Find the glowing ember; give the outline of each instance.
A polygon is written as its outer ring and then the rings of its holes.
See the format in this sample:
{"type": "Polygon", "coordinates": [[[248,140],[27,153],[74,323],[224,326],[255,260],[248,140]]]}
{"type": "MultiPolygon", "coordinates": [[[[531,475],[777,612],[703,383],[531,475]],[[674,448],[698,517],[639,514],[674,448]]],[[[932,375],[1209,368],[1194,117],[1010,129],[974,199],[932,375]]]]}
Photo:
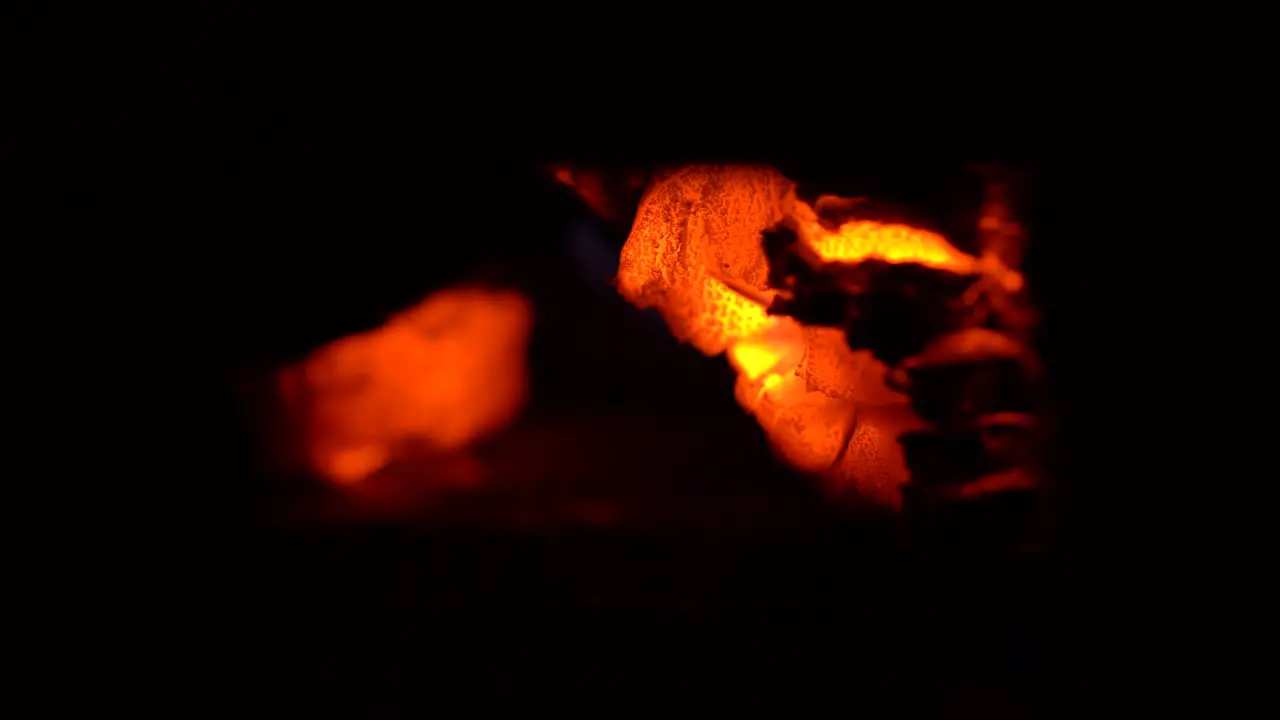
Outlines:
{"type": "Polygon", "coordinates": [[[864,220],[851,220],[840,225],[837,231],[830,231],[821,225],[813,208],[799,200],[791,213],[801,227],[802,235],[819,256],[828,261],[853,261],[876,258],[891,262],[914,262],[934,267],[963,271],[970,271],[976,259],[962,253],[953,247],[941,235],[905,225],[864,220]]]}
{"type": "Polygon", "coordinates": [[[336,340],[280,374],[280,389],[287,408],[301,432],[307,462],[318,475],[338,483],[357,483],[399,456],[411,452],[456,450],[508,424],[523,404],[527,390],[526,348],[532,318],[527,299],[516,293],[463,287],[437,292],[418,305],[392,317],[381,328],[336,340]]]}
{"type": "Polygon", "coordinates": [[[768,267],[761,234],[787,217],[819,256],[831,261],[851,261],[874,257],[894,262],[910,261],[962,270],[976,262],[936,234],[907,226],[853,218],[833,230],[823,226],[813,208],[796,198],[793,184],[772,168],[691,166],[655,179],[642,200],[631,233],[621,255],[617,282],[620,293],[639,308],[657,307],[675,336],[710,356],[724,352],[739,374],[735,391],[739,403],[756,417],[779,454],[796,467],[822,475],[833,489],[853,488],[862,495],[890,505],[898,502],[897,486],[907,479],[896,437],[913,420],[902,396],[884,387],[884,367],[867,353],[850,351],[839,330],[802,327],[791,319],[769,316],[764,309],[772,290],[767,285],[768,267]]]}

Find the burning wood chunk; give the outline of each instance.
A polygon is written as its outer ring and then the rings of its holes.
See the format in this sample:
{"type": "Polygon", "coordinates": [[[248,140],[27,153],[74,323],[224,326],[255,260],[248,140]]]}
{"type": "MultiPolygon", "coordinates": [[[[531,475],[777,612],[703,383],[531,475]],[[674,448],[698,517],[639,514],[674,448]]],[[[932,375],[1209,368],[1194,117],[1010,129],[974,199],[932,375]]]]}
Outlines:
{"type": "Polygon", "coordinates": [[[768,265],[759,242],[760,232],[778,222],[794,201],[793,185],[772,169],[743,167],[723,168],[697,166],[682,169],[656,181],[647,191],[620,259],[617,281],[619,292],[639,308],[657,307],[675,336],[711,356],[724,352],[732,342],[758,332],[771,323],[763,306],[732,290],[726,282],[761,291],[767,290],[768,265]]]}
{"type": "Polygon", "coordinates": [[[849,435],[857,405],[855,401],[831,398],[821,393],[806,391],[804,380],[793,373],[788,376],[770,375],[754,382],[744,373],[739,375],[734,394],[742,406],[754,415],[781,456],[792,465],[807,472],[819,473],[827,471],[836,462],[849,435]]]}
{"type": "MultiPolygon", "coordinates": [[[[979,275],[930,267],[922,263],[893,263],[876,258],[854,263],[817,261],[821,266],[812,269],[815,274],[797,278],[774,303],[773,310],[815,324],[827,324],[841,327],[850,347],[869,350],[886,363],[893,365],[921,352],[930,341],[946,333],[971,327],[981,322],[980,311],[969,306],[963,297],[979,280],[979,275]]],[[[806,247],[802,239],[792,246],[806,247]]]]}
{"type": "Polygon", "coordinates": [[[884,381],[888,368],[868,351],[852,351],[846,343],[843,332],[835,328],[805,326],[804,330],[806,350],[801,369],[808,391],[820,392],[829,397],[855,400],[861,403],[880,405],[904,402],[904,396],[888,387],[884,381]]]}
{"type": "Polygon", "coordinates": [[[842,492],[851,492],[885,506],[899,507],[901,502],[900,488],[907,482],[909,475],[903,450],[897,439],[904,433],[923,425],[904,404],[859,407],[850,443],[840,465],[827,474],[833,489],[842,492]]]}
{"type": "MultiPolygon", "coordinates": [[[[769,309],[805,323],[839,328],[850,348],[865,349],[892,366],[886,384],[910,396],[912,410],[924,427],[897,430],[899,453],[909,469],[910,483],[903,485],[905,507],[918,536],[929,543],[982,529],[972,536],[993,547],[1011,547],[1020,544],[1029,506],[1040,485],[1036,459],[1039,369],[1028,339],[1035,320],[1020,274],[1006,263],[1017,259],[1019,249],[1001,241],[1021,239],[1019,228],[1004,216],[1005,228],[984,228],[982,259],[951,252],[924,234],[897,234],[902,243],[878,244],[887,227],[862,231],[855,204],[829,204],[827,215],[841,218],[838,226],[828,217],[806,220],[803,206],[765,241],[773,270],[771,280],[780,287],[769,309]]],[[[859,423],[848,454],[864,481],[873,478],[880,455],[859,423]]],[[[992,195],[997,206],[1003,201],[1002,187],[992,195]]]]}
{"type": "Polygon", "coordinates": [[[885,365],[865,352],[851,350],[839,329],[802,326],[793,319],[771,315],[768,309],[780,287],[771,286],[771,267],[763,239],[766,231],[787,227],[811,240],[807,248],[820,261],[849,261],[875,256],[895,262],[913,260],[949,268],[968,268],[974,260],[951,247],[940,235],[903,225],[853,219],[832,224],[831,212],[856,209],[826,197],[824,217],[795,196],[794,184],[770,167],[689,166],[657,177],[645,194],[620,259],[617,284],[620,293],[635,306],[659,310],[675,337],[710,356],[725,353],[739,376],[734,392],[740,404],[757,419],[780,456],[793,465],[828,479],[834,488],[856,488],[887,504],[897,504],[896,488],[906,477],[894,440],[896,431],[871,413],[865,425],[854,427],[854,417],[862,406],[905,406],[906,398],[885,386],[885,365]]]}
{"type": "MultiPolygon", "coordinates": [[[[936,268],[967,272],[973,267],[976,259],[959,251],[938,234],[899,223],[884,223],[855,217],[857,205],[851,205],[838,215],[838,222],[833,222],[831,213],[820,214],[804,203],[797,203],[788,223],[798,231],[821,259],[833,262],[850,262],[874,258],[893,263],[913,262],[936,268]]],[[[820,207],[840,204],[838,199],[825,196],[819,199],[820,207]]]]}
{"type": "Polygon", "coordinates": [[[391,318],[380,328],[338,340],[320,349],[298,365],[284,369],[279,376],[280,394],[308,467],[320,476],[337,483],[358,483],[400,455],[457,450],[506,425],[522,407],[527,390],[526,348],[532,318],[527,300],[518,293],[461,287],[434,293],[418,305],[391,318]]]}

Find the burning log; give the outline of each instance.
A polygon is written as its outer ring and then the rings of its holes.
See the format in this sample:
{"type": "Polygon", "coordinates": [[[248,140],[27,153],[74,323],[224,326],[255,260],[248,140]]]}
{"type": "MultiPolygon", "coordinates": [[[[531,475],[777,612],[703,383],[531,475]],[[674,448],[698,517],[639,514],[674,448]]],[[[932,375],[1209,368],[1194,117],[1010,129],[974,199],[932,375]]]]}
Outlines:
{"type": "MultiPolygon", "coordinates": [[[[903,488],[905,507],[924,535],[941,532],[950,542],[962,537],[953,524],[984,528],[984,539],[1005,542],[1018,533],[1038,483],[1035,461],[1038,363],[1028,341],[1033,321],[1021,276],[1005,264],[1020,257],[1023,236],[1007,205],[1008,185],[994,182],[982,219],[983,258],[970,260],[939,255],[930,262],[895,263],[876,258],[851,262],[830,259],[817,250],[825,239],[858,220],[845,217],[841,225],[788,220],[764,239],[772,268],[771,281],[781,289],[770,306],[770,313],[792,317],[806,324],[840,327],[851,349],[865,349],[892,366],[887,383],[910,396],[912,409],[929,427],[900,436],[912,481],[903,488]]],[[[857,208],[828,203],[843,213],[857,208]]]]}
{"type": "Polygon", "coordinates": [[[877,257],[897,263],[919,258],[943,266],[968,267],[977,260],[961,254],[937,234],[900,223],[865,220],[832,225],[832,213],[853,212],[866,204],[819,197],[815,209],[797,198],[794,184],[772,168],[753,166],[690,166],[659,174],[646,191],[620,259],[617,290],[636,307],[658,309],[674,336],[709,356],[724,353],[738,373],[734,396],[757,419],[778,454],[791,465],[821,477],[825,487],[846,499],[850,494],[896,508],[907,470],[894,437],[915,425],[904,396],[885,386],[886,366],[867,351],[853,350],[841,337],[843,315],[824,323],[782,317],[767,310],[778,295],[789,291],[788,276],[807,273],[806,288],[817,276],[807,269],[828,259],[877,257]],[[785,273],[761,244],[761,233],[782,226],[814,229],[815,244],[800,246],[785,273]],[[822,231],[824,221],[838,231],[822,231]]]}
{"type": "Polygon", "coordinates": [[[941,236],[866,198],[818,197],[812,205],[798,198],[793,183],[768,167],[691,166],[658,175],[645,193],[620,261],[617,283],[620,293],[636,306],[657,308],[676,337],[710,356],[724,352],[739,375],[734,395],[760,423],[778,453],[792,465],[822,477],[827,487],[895,506],[902,502],[912,518],[943,518],[928,527],[941,527],[954,507],[994,507],[999,515],[1036,485],[1034,458],[1036,363],[1026,339],[1035,320],[1014,265],[1026,239],[1008,204],[1013,195],[1008,175],[995,175],[980,227],[981,258],[961,252],[941,236]]]}

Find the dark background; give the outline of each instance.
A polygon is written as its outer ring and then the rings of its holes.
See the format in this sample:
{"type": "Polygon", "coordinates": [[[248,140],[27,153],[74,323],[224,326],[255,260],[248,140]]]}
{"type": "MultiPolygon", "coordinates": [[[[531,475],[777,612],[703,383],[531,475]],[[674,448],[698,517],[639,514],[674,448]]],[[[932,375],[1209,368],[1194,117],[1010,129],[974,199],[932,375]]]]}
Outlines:
{"type": "Polygon", "coordinates": [[[675,344],[581,269],[567,238],[584,231],[598,247],[619,248],[626,230],[597,221],[542,169],[549,160],[625,169],[692,161],[769,162],[804,184],[906,203],[962,235],[966,210],[979,196],[968,163],[1003,161],[1030,172],[1031,280],[1044,315],[1042,342],[1061,425],[1053,466],[1067,489],[1078,487],[1069,459],[1078,429],[1066,307],[1083,303],[1073,287],[1070,209],[1085,187],[1063,160],[1072,148],[1044,126],[1054,107],[1035,94],[990,100],[976,74],[885,91],[806,62],[770,40],[755,43],[781,70],[620,42],[625,52],[548,37],[508,51],[490,73],[438,45],[446,29],[420,36],[389,18],[299,15],[225,5],[176,17],[139,19],[104,55],[74,54],[70,85],[32,84],[58,101],[34,105],[33,123],[5,136],[5,186],[18,211],[14,225],[54,279],[34,302],[59,319],[39,329],[68,344],[51,365],[110,376],[75,397],[95,399],[79,424],[102,429],[97,465],[156,482],[97,484],[97,493],[131,506],[126,557],[150,559],[129,576],[109,562],[90,562],[104,586],[157,585],[146,606],[170,619],[157,642],[173,695],[148,691],[146,700],[208,709],[225,703],[320,715],[390,717],[495,703],[611,711],[648,699],[670,708],[698,700],[720,708],[769,700],[855,712],[872,705],[924,712],[1012,716],[1065,713],[1090,680],[1078,568],[1086,552],[1068,501],[1050,551],[1031,557],[921,558],[900,549],[891,521],[844,512],[771,461],[757,426],[735,406],[727,364],[675,344]],[[370,326],[434,289],[472,276],[525,291],[535,300],[534,396],[524,419],[482,452],[506,484],[489,502],[416,506],[389,519],[345,518],[327,495],[297,487],[263,468],[252,395],[257,377],[329,340],[370,326]],[[590,528],[563,522],[565,502],[586,494],[629,509],[626,522],[590,528]],[[816,98],[823,112],[806,112],[794,97],[816,98]]]}

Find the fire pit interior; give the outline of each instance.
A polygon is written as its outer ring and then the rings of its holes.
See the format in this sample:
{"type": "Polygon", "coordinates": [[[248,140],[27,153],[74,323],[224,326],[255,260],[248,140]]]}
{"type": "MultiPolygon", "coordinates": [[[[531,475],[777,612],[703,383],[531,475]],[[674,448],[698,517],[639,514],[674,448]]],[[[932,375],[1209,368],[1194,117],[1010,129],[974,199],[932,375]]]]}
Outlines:
{"type": "MultiPolygon", "coordinates": [[[[207,687],[164,702],[176,718],[225,699],[232,712],[351,718],[508,710],[609,716],[651,699],[663,713],[710,712],[845,713],[1021,717],[1060,707],[1070,641],[1060,572],[1066,383],[1064,256],[1086,254],[1043,212],[1047,204],[1088,206],[1086,182],[1064,189],[1015,134],[1068,146],[1044,115],[1076,128],[1080,109],[1054,85],[1055,110],[1021,107],[984,76],[957,83],[981,111],[907,83],[930,107],[905,111],[867,87],[856,25],[809,12],[818,30],[756,38],[725,27],[712,34],[739,47],[699,59],[681,18],[675,43],[583,25],[610,46],[589,49],[491,7],[466,42],[450,14],[426,6],[412,23],[324,4],[276,13],[253,3],[191,3],[181,27],[158,32],[153,16],[129,18],[130,34],[86,25],[110,53],[30,55],[27,76],[59,99],[81,89],[44,80],[44,63],[68,57],[75,75],[102,76],[104,90],[70,112],[39,101],[51,141],[12,132],[0,139],[6,208],[32,208],[40,243],[68,273],[37,288],[95,290],[44,328],[73,339],[71,351],[33,353],[40,363],[71,359],[65,374],[109,389],[110,400],[73,403],[112,416],[98,424],[48,402],[51,433],[124,430],[110,461],[72,442],[54,454],[91,458],[93,485],[120,494],[137,466],[163,476],[136,526],[91,506],[112,525],[130,525],[142,551],[111,556],[86,602],[124,585],[116,565],[157,551],[158,617],[196,660],[156,652],[162,665],[207,687]],[[837,63],[778,46],[780,35],[842,55],[837,63]],[[899,135],[856,124],[870,115],[886,118],[899,135]],[[159,387],[158,410],[142,409],[142,387],[159,387]],[[87,340],[79,328],[84,314],[106,329],[87,340]],[[531,40],[524,49],[496,36],[506,27],[531,40]]],[[[158,698],[171,684],[141,672],[123,687],[158,698]]],[[[622,17],[667,16],[636,7],[622,17]]],[[[134,630],[108,612],[102,624],[134,630]]]]}
{"type": "MultiPolygon", "coordinates": [[[[185,481],[206,516],[252,508],[251,533],[241,538],[220,518],[205,537],[236,557],[205,572],[234,611],[237,641],[249,657],[234,671],[233,696],[270,698],[293,712],[349,717],[385,709],[427,711],[443,701],[617,703],[636,695],[832,700],[853,692],[862,704],[938,706],[959,693],[1015,706],[1044,679],[1056,549],[1036,507],[983,507],[981,485],[1010,467],[1048,456],[1024,451],[1030,408],[988,375],[934,373],[952,353],[980,349],[999,361],[1012,338],[1036,348],[1049,323],[1036,315],[1027,335],[952,312],[994,287],[983,239],[991,176],[963,160],[867,162],[790,152],[768,157],[483,158],[433,166],[412,153],[399,160],[324,159],[299,151],[275,163],[266,150],[247,155],[255,172],[202,180],[204,191],[119,201],[108,216],[157,240],[180,231],[192,257],[179,279],[195,286],[154,302],[202,302],[185,326],[199,331],[197,351],[171,354],[182,375],[170,394],[199,421],[200,432],[184,430],[185,481]],[[1000,337],[989,342],[938,343],[970,325],[1000,337]],[[1025,532],[979,533],[1012,517],[1025,532]],[[916,485],[947,489],[923,498],[911,495],[916,485]],[[966,397],[997,404],[965,409],[966,397]],[[902,324],[903,311],[926,320],[902,324]]],[[[1026,223],[1025,259],[996,254],[1041,310],[1036,217],[1028,205],[1012,206],[1007,222],[1026,223]]]]}
{"type": "Polygon", "coordinates": [[[985,246],[966,252],[948,240],[935,213],[865,197],[817,196],[769,164],[702,163],[632,169],[543,166],[523,177],[542,204],[530,215],[545,218],[544,238],[482,256],[438,287],[422,284],[422,297],[272,363],[246,366],[237,381],[258,433],[257,464],[283,493],[272,511],[291,518],[397,519],[529,528],[655,528],[670,525],[810,525],[819,514],[905,526],[919,508],[904,508],[904,498],[969,498],[949,505],[969,507],[989,495],[1031,497],[1038,488],[1035,409],[1009,396],[1024,383],[993,373],[1005,361],[1016,376],[1033,358],[1034,308],[1026,298],[1024,276],[1002,256],[1025,245],[1025,226],[1011,216],[1007,185],[974,168],[972,184],[985,186],[985,204],[970,214],[978,226],[959,237],[985,246]],[[968,442],[984,460],[945,459],[948,449],[968,442]]]}
{"type": "Polygon", "coordinates": [[[285,682],[300,693],[322,677],[330,690],[307,698],[308,707],[364,707],[367,692],[404,698],[437,661],[449,667],[425,684],[454,691],[545,697],[562,683],[620,683],[656,675],[636,658],[589,670],[592,657],[615,657],[610,643],[670,654],[661,677],[698,678],[700,663],[721,663],[702,689],[799,682],[785,659],[826,645],[848,648],[844,661],[808,672],[804,685],[832,689],[851,673],[866,673],[875,697],[890,703],[915,684],[977,686],[1004,697],[1042,662],[1008,630],[1038,615],[1053,547],[1010,538],[961,553],[973,532],[1012,515],[1031,523],[1035,508],[989,509],[949,525],[908,503],[911,477],[963,476],[985,451],[957,438],[910,459],[903,454],[929,427],[889,376],[904,360],[847,342],[843,316],[825,324],[766,311],[782,288],[765,237],[783,227],[779,202],[832,213],[832,197],[861,198],[823,233],[860,258],[966,270],[982,256],[978,235],[986,180],[966,165],[918,181],[946,201],[873,197],[879,186],[786,174],[785,164],[699,163],[654,167],[535,164],[477,170],[470,181],[505,188],[503,203],[458,197],[454,224],[420,221],[418,233],[453,238],[465,229],[473,236],[443,259],[434,245],[380,239],[379,221],[402,229],[413,211],[383,197],[314,223],[371,238],[358,253],[293,268],[282,257],[255,289],[258,305],[278,314],[247,325],[258,340],[230,363],[229,381],[248,437],[245,460],[264,531],[253,562],[262,598],[255,611],[293,642],[307,659],[285,682]],[[344,634],[336,647],[324,649],[333,617],[377,617],[369,636],[344,634]],[[726,227],[698,213],[717,192],[739,204],[726,227]],[[551,668],[538,666],[539,647],[560,644],[572,656],[551,668]],[[479,417],[459,431],[429,417],[479,417]],[[499,219],[476,230],[474,218],[520,218],[518,234],[499,219]],[[945,648],[921,662],[911,644],[945,648]],[[999,673],[978,679],[971,656],[999,673]],[[293,272],[297,280],[282,294],[276,280],[293,272]],[[425,655],[404,654],[420,641],[425,655]]]}

